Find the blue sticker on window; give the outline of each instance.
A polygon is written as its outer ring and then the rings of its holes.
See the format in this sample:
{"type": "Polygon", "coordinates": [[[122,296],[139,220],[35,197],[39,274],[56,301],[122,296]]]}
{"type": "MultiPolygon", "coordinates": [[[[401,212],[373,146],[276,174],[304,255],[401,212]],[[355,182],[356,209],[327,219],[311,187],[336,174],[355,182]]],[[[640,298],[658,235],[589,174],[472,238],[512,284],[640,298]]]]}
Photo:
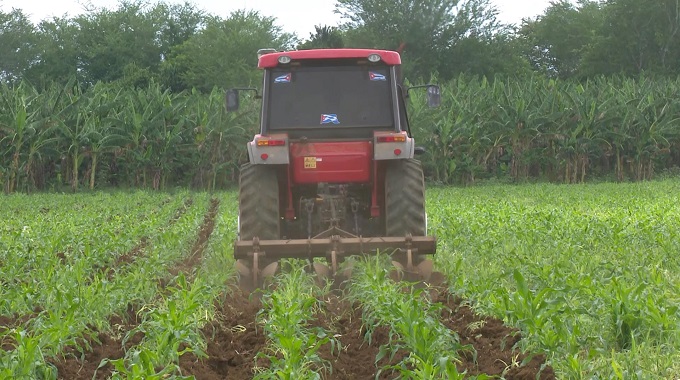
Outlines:
{"type": "Polygon", "coordinates": [[[338,119],[337,114],[321,114],[321,120],[320,124],[340,124],[340,123],[338,119]]]}
{"type": "Polygon", "coordinates": [[[274,83],[290,83],[291,81],[291,73],[287,73],[287,74],[282,75],[275,78],[274,83]]]}
{"type": "Polygon", "coordinates": [[[372,81],[386,81],[386,76],[375,72],[369,72],[369,79],[372,81]]]}

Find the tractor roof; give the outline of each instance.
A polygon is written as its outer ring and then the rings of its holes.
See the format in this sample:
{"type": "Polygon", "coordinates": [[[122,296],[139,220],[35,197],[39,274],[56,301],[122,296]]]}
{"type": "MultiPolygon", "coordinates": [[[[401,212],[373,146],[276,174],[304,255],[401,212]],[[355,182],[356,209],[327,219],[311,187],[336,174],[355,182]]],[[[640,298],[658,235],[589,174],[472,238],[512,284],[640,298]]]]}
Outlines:
{"type": "Polygon", "coordinates": [[[394,51],[379,50],[373,49],[314,49],[310,50],[303,50],[271,53],[262,55],[259,59],[258,67],[262,69],[275,67],[279,64],[278,59],[282,56],[289,56],[293,61],[298,60],[315,60],[342,59],[363,58],[367,59],[370,54],[376,54],[380,55],[382,62],[388,65],[399,65],[401,62],[399,53],[394,51]]]}

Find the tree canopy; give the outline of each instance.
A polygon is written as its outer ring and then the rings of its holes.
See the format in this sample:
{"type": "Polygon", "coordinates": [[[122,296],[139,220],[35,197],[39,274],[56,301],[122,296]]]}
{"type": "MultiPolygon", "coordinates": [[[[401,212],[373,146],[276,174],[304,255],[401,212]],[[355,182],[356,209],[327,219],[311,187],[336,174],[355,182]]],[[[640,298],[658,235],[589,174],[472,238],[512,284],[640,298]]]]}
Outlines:
{"type": "Polygon", "coordinates": [[[34,25],[22,11],[0,12],[0,81],[11,83],[26,80],[39,87],[76,79],[82,85],[91,86],[98,82],[118,82],[132,86],[144,86],[154,81],[174,91],[194,89],[209,91],[214,87],[249,84],[257,80],[255,52],[260,48],[293,49],[352,47],[370,47],[402,51],[405,77],[415,80],[427,80],[435,73],[440,80],[448,80],[464,73],[492,78],[497,75],[523,76],[536,72],[549,77],[582,79],[615,74],[634,76],[642,74],[678,75],[680,68],[680,0],[556,0],[538,17],[523,20],[519,25],[504,25],[498,21],[498,11],[489,0],[336,0],[336,12],[343,17],[340,25],[318,25],[307,38],[288,33],[276,19],[254,11],[238,10],[224,17],[209,14],[190,3],[172,4],[161,2],[151,5],[144,1],[122,1],[113,9],[95,7],[74,17],[53,17],[34,25]]]}

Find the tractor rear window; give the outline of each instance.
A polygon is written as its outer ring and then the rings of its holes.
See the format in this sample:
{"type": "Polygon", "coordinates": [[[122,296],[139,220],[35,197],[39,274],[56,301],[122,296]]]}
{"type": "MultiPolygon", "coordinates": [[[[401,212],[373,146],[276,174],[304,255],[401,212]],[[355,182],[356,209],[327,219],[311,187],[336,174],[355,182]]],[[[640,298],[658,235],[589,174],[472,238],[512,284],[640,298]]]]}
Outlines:
{"type": "Polygon", "coordinates": [[[271,70],[268,86],[267,119],[268,129],[273,130],[308,129],[313,128],[320,129],[347,127],[392,128],[394,124],[392,106],[390,69],[385,66],[305,66],[271,70]]]}

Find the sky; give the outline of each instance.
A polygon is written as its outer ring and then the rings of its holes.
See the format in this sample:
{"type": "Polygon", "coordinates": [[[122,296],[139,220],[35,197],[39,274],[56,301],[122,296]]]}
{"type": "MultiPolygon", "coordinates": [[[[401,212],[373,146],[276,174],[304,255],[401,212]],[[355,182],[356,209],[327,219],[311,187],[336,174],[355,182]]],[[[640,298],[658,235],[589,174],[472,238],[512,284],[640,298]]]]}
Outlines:
{"type": "MultiPolygon", "coordinates": [[[[335,8],[335,0],[248,0],[193,0],[192,3],[211,14],[226,18],[232,10],[243,9],[252,9],[257,10],[263,15],[276,17],[279,25],[284,31],[297,33],[300,38],[307,38],[313,32],[315,25],[337,25],[341,18],[333,12],[335,8]]],[[[35,22],[57,16],[62,16],[66,14],[71,17],[85,12],[85,5],[90,4],[96,7],[102,7],[113,9],[117,8],[118,0],[0,0],[0,9],[4,12],[8,12],[15,8],[21,9],[35,22]]],[[[549,6],[550,0],[491,0],[499,11],[499,20],[504,23],[518,23],[524,18],[530,18],[542,13],[549,6]]],[[[183,3],[183,0],[165,0],[166,3],[183,3]]],[[[158,1],[148,1],[152,4],[158,1]]]]}

